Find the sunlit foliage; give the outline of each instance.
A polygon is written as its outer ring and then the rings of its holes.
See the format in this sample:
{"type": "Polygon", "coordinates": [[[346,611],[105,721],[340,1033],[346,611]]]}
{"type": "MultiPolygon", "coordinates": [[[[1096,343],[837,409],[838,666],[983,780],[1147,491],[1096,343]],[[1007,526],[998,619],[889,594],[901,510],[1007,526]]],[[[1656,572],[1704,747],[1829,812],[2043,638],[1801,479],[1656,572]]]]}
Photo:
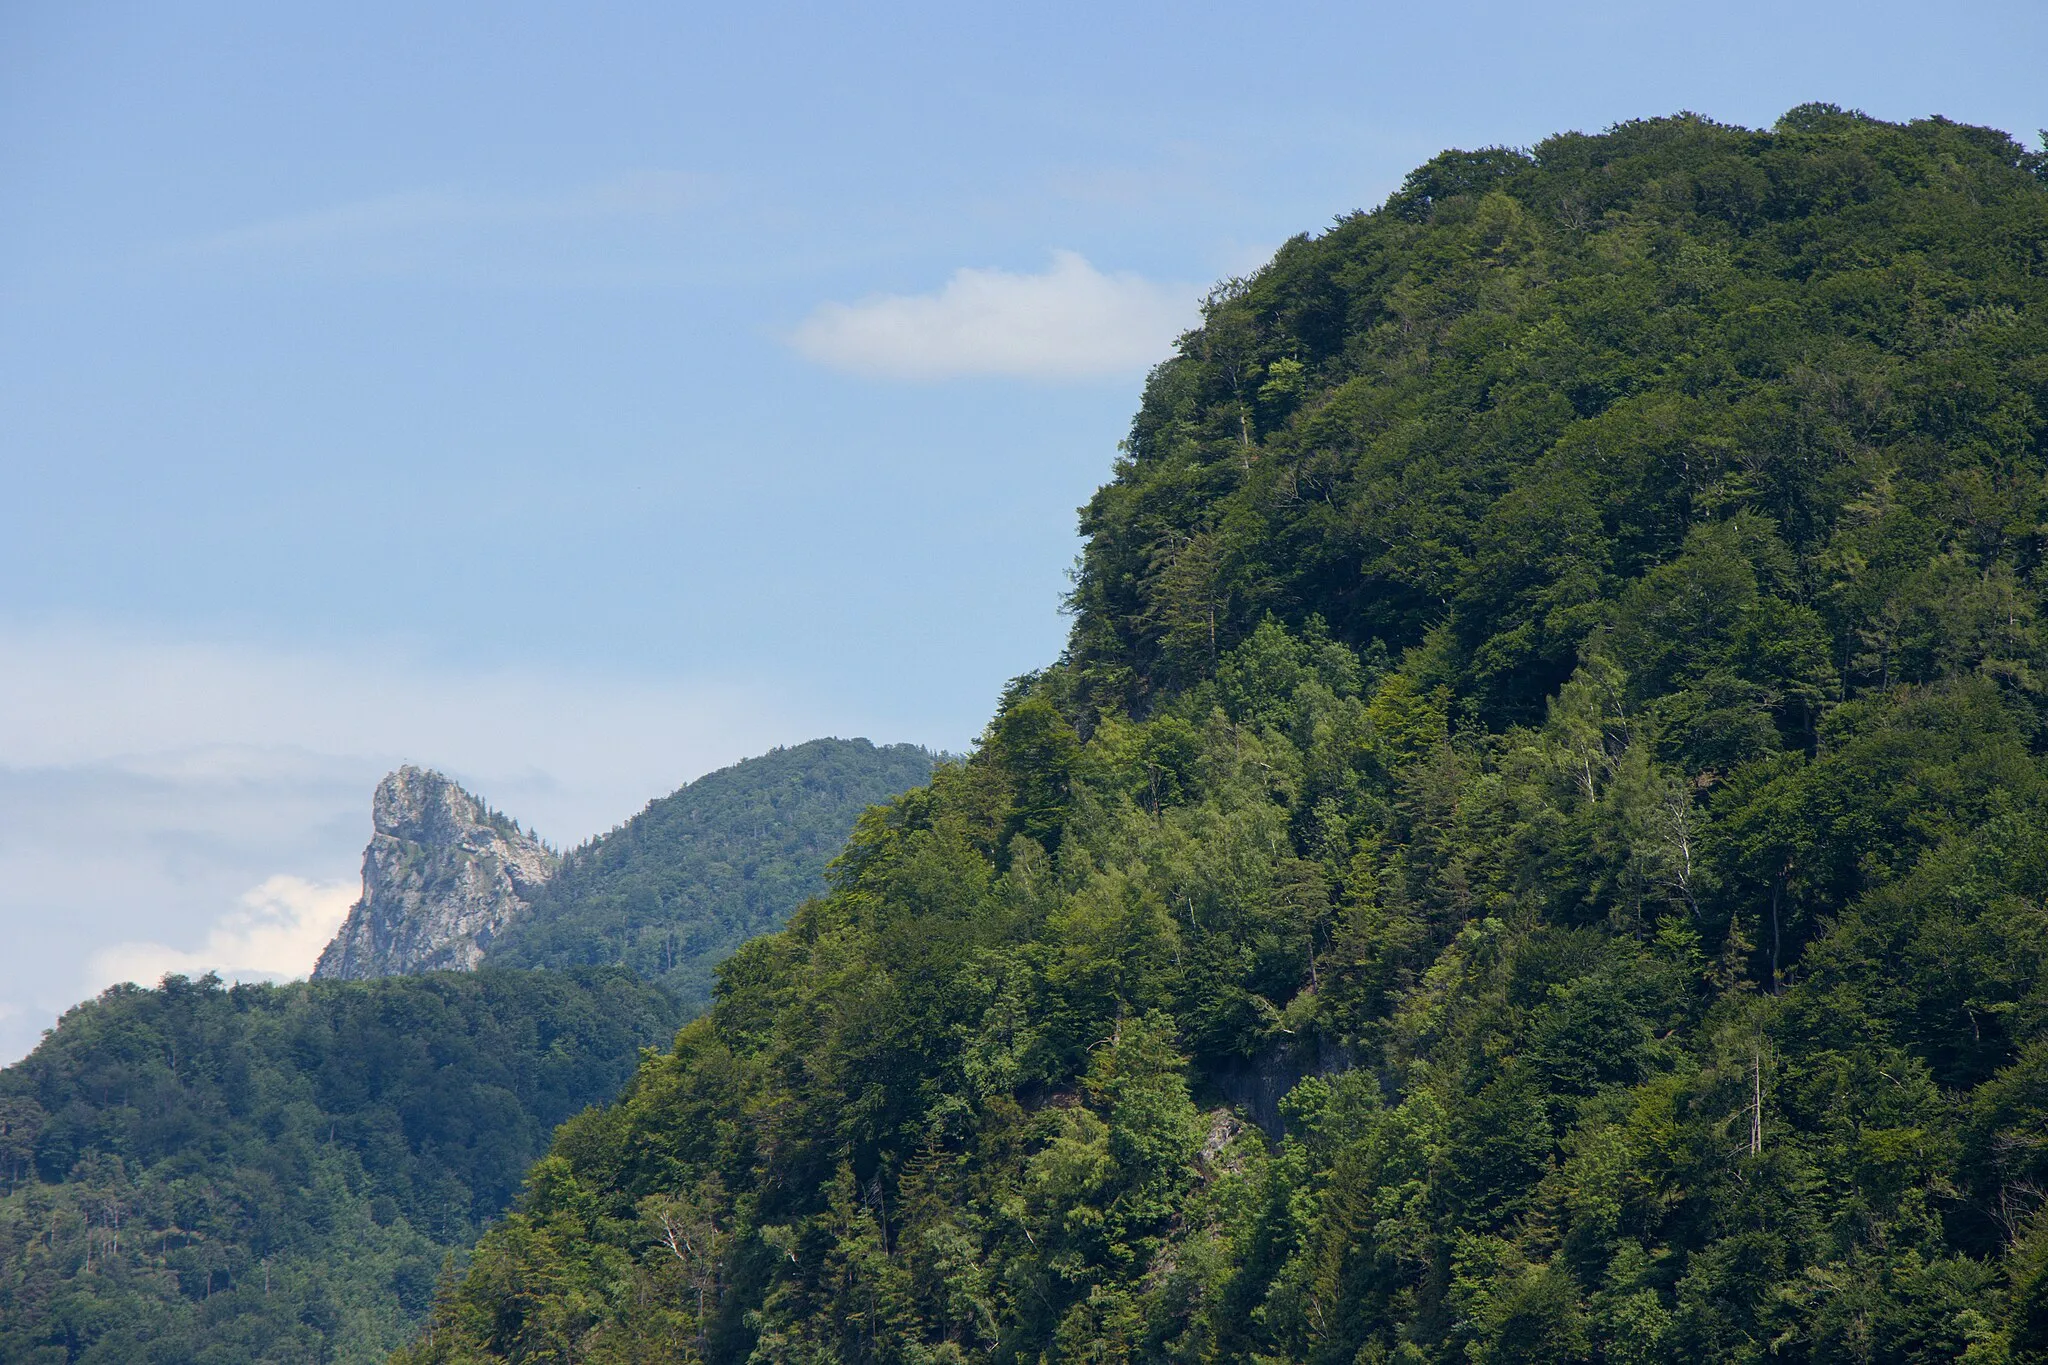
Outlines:
{"type": "Polygon", "coordinates": [[[1112,1362],[1992,1361],[2048,1359],[2048,910],[2041,561],[2048,521],[2048,195],[2043,159],[1996,133],[1931,120],[1899,127],[1812,105],[1759,132],[1678,117],[1432,161],[1383,207],[1290,243],[1254,278],[1228,285],[1150,384],[1113,481],[1090,503],[1068,656],[1011,688],[974,758],[861,821],[827,894],[726,963],[715,1008],[643,1065],[620,1102],[570,1121],[407,1361],[1112,1362]]]}

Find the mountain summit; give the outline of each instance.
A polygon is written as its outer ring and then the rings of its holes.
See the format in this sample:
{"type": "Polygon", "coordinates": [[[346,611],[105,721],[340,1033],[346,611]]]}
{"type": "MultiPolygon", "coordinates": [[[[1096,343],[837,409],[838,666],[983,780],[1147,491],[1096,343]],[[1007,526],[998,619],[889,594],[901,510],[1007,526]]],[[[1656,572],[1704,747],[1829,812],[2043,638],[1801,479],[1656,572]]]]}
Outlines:
{"type": "Polygon", "coordinates": [[[444,775],[408,765],[385,777],[374,796],[374,836],[364,855],[363,894],[313,972],[315,979],[357,979],[481,966],[535,968],[623,965],[695,1008],[709,1003],[713,967],[749,936],[779,928],[800,902],[825,890],[825,869],[864,809],[928,780],[937,756],[916,746],[827,738],[784,748],[702,776],[562,858],[444,775]]]}
{"type": "Polygon", "coordinates": [[[372,801],[374,833],[363,859],[363,894],[313,970],[314,979],[357,979],[476,967],[493,936],[523,911],[555,871],[558,859],[536,839],[442,774],[408,764],[383,778],[372,801]]]}
{"type": "Polygon", "coordinates": [[[2048,1362],[2048,290],[2048,154],[1941,118],[1900,125],[1810,104],[1759,130],[1682,115],[1433,158],[1380,207],[1286,242],[1266,267],[1211,293],[1200,325],[1152,373],[1108,484],[1086,505],[1067,649],[1008,688],[972,756],[858,823],[822,894],[721,964],[715,1000],[607,1106],[570,1118],[400,1361],[913,1365],[1620,1365],[2048,1362]]]}

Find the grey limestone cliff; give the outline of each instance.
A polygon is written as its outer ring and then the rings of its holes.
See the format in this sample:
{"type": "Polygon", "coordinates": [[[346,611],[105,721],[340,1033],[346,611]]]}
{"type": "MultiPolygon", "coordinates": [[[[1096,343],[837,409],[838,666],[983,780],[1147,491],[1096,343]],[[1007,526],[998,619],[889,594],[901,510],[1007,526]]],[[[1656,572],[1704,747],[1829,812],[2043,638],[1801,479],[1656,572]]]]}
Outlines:
{"type": "Polygon", "coordinates": [[[558,858],[516,825],[438,772],[407,766],[388,775],[377,787],[373,804],[373,837],[364,854],[362,895],[312,972],[315,979],[357,979],[432,971],[474,969],[495,934],[523,911],[556,868],[558,858]]]}

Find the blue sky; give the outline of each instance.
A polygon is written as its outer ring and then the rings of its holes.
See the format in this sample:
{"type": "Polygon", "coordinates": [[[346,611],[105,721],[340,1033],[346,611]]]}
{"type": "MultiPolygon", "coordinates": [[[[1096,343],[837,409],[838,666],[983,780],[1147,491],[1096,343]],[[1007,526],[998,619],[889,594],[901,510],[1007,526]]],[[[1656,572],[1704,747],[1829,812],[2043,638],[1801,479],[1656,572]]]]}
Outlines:
{"type": "Polygon", "coordinates": [[[399,760],[443,765],[559,842],[577,842],[707,768],[822,732],[965,747],[1006,679],[1055,655],[1076,508],[1107,471],[1144,376],[1213,280],[1252,269],[1280,240],[1382,199],[1410,167],[1445,147],[1516,143],[1684,108],[1752,126],[1815,98],[1898,119],[1936,112],[2033,137],[2048,120],[2048,9],[2037,4],[708,6],[89,3],[0,6],[0,936],[0,1060],[20,1054],[61,1007],[118,977],[209,964],[289,974],[351,895],[372,782],[399,760]]]}

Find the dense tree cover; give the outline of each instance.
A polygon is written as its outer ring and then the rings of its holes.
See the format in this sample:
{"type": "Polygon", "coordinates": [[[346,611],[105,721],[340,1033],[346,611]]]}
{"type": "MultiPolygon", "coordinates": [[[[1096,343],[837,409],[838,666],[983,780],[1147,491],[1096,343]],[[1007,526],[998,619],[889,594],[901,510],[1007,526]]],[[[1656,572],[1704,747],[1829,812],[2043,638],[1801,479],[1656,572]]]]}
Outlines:
{"type": "Polygon", "coordinates": [[[405,1361],[1111,1362],[2048,1361],[2048,777],[2041,619],[2048,524],[2048,163],[1997,133],[1930,120],[1900,127],[1815,105],[1757,132],[1680,116],[1431,161],[1379,210],[1346,218],[1223,291],[1150,382],[1114,480],[1090,504],[1068,656],[1010,689],[974,757],[861,821],[826,894],[724,965],[715,1007],[644,1064],[618,1104],[570,1121],[405,1361]]]}
{"type": "Polygon", "coordinates": [[[623,964],[666,988],[694,1010],[709,1003],[714,966],[749,937],[781,927],[799,903],[823,890],[826,865],[844,843],[861,811],[927,781],[936,756],[911,744],[876,746],[865,740],[820,739],[774,751],[707,775],[648,806],[625,824],[571,853],[526,914],[503,930],[485,957],[490,964],[515,967],[623,964]]]}
{"type": "Polygon", "coordinates": [[[678,1011],[664,993],[616,969],[571,974],[492,971],[373,981],[223,988],[216,978],[167,977],[159,990],[121,986],[70,1012],[30,1057],[0,1073],[0,1360],[12,1365],[373,1361],[409,1337],[427,1311],[446,1259],[507,1204],[560,1120],[617,1092],[642,1046],[666,1041],[678,1011]]]}

